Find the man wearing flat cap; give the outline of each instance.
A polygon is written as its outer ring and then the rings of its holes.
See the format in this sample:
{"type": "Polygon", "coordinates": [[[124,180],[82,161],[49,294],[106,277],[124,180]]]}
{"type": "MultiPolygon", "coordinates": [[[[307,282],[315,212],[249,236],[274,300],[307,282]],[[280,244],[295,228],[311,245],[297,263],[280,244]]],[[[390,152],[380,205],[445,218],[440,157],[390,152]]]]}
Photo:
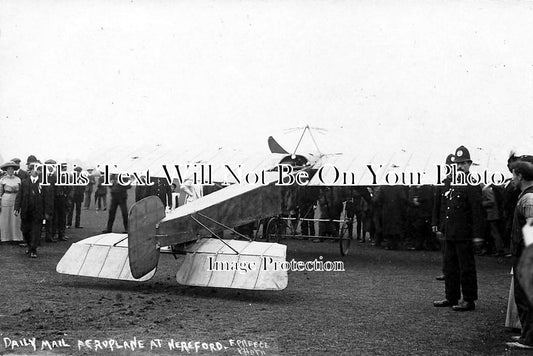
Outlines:
{"type": "MultiPolygon", "coordinates": [[[[451,307],[455,311],[468,311],[475,310],[475,302],[478,298],[477,277],[473,245],[473,240],[481,238],[483,218],[481,200],[482,194],[480,185],[452,185],[445,195],[446,212],[444,225],[445,235],[444,269],[445,285],[445,299],[433,303],[435,307],[451,307]],[[461,292],[463,297],[461,302],[461,292]]],[[[472,163],[468,149],[461,145],[455,152],[454,156],[458,171],[468,174],[472,163]]]]}

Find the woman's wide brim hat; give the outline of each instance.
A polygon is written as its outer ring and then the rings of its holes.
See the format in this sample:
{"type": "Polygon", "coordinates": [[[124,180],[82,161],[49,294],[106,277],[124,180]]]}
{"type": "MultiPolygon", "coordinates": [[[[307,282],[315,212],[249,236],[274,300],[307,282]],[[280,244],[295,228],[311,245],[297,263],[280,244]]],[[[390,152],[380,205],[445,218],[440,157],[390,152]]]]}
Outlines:
{"type": "Polygon", "coordinates": [[[12,167],[16,170],[20,168],[19,164],[16,163],[12,161],[8,161],[0,166],[0,169],[4,170],[4,171],[8,169],[6,168],[12,167]]]}

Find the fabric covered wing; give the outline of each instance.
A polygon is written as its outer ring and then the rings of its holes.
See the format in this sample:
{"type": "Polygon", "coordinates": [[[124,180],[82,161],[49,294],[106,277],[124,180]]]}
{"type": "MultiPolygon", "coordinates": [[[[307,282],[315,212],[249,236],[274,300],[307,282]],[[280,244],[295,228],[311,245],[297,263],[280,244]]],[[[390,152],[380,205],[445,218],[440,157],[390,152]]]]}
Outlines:
{"type": "Polygon", "coordinates": [[[57,273],[101,278],[134,281],[146,281],[152,278],[156,271],[156,267],[142,278],[137,279],[132,276],[129,263],[127,234],[108,233],[95,236],[73,243],[59,262],[56,268],[57,273]]]}
{"type": "Polygon", "coordinates": [[[230,227],[239,226],[262,218],[277,215],[283,211],[283,192],[292,188],[274,185],[277,180],[277,173],[273,172],[274,177],[270,176],[270,185],[256,185],[240,184],[232,185],[182,206],[170,213],[161,221],[158,231],[158,235],[167,235],[168,239],[161,239],[162,246],[196,240],[200,236],[205,236],[210,234],[190,217],[195,217],[209,228],[215,231],[221,231],[222,227],[214,222],[200,216],[204,215],[218,222],[230,227]]]}
{"type": "Polygon", "coordinates": [[[186,249],[187,255],[176,276],[177,282],[184,285],[196,286],[258,290],[280,290],[285,289],[288,283],[288,274],[282,267],[286,257],[286,246],[276,243],[254,242],[232,240],[202,239],[186,249]]]}

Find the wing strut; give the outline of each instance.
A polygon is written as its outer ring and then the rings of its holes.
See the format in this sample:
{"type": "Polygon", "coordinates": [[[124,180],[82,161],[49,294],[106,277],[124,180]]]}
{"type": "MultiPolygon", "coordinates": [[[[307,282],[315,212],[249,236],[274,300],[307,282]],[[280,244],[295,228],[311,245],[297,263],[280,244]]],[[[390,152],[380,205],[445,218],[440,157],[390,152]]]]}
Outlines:
{"type": "Polygon", "coordinates": [[[311,128],[308,126],[310,125],[306,125],[304,129],[296,147],[292,155],[295,155],[302,140],[304,136],[306,131],[308,131],[311,138],[320,155],[322,155],[322,153],[319,148],[317,143],[311,131],[311,128]]]}
{"type": "Polygon", "coordinates": [[[199,215],[226,229],[227,229],[240,236],[248,240],[249,241],[253,241],[249,237],[242,234],[238,232],[232,228],[225,225],[219,222],[214,219],[207,216],[201,213],[196,213],[199,215]]]}
{"type": "Polygon", "coordinates": [[[126,240],[127,240],[128,236],[126,235],[125,237],[113,244],[113,247],[115,247],[119,244],[126,240]]]}
{"type": "Polygon", "coordinates": [[[240,253],[237,251],[232,247],[228,244],[214,232],[208,227],[202,223],[192,215],[191,214],[191,219],[208,231],[214,236],[222,242],[228,247],[232,250],[238,255],[240,253]]]}

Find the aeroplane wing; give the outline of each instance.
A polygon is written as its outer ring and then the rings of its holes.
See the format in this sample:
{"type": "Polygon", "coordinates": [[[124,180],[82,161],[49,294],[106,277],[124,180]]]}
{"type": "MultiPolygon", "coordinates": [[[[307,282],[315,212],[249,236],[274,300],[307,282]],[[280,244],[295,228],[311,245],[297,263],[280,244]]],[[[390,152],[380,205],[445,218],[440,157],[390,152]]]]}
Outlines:
{"type": "Polygon", "coordinates": [[[205,149],[201,150],[195,149],[180,150],[162,145],[156,146],[142,146],[135,148],[114,150],[101,155],[101,158],[92,158],[93,166],[98,166],[102,172],[107,165],[110,173],[131,173],[135,172],[141,175],[149,171],[151,177],[166,178],[172,180],[177,177],[175,166],[179,166],[182,173],[182,179],[190,178],[193,170],[188,171],[187,166],[201,165],[212,167],[211,176],[213,182],[222,182],[226,180],[230,183],[237,182],[228,172],[226,165],[236,171],[241,167],[244,172],[267,170],[271,168],[281,160],[282,154],[263,152],[257,152],[221,147],[213,149],[205,149]]]}
{"type": "Polygon", "coordinates": [[[285,261],[287,246],[275,243],[241,241],[237,240],[220,240],[211,238],[198,240],[193,246],[188,247],[185,259],[176,276],[177,282],[181,284],[195,286],[245,289],[256,290],[281,290],[287,287],[288,279],[288,273],[280,268],[285,261]]]}
{"type": "Polygon", "coordinates": [[[208,231],[193,220],[198,219],[208,228],[215,231],[225,230],[222,226],[208,219],[209,218],[230,227],[238,226],[266,217],[277,215],[281,212],[283,203],[282,196],[284,192],[283,187],[274,185],[278,178],[276,172],[265,172],[265,185],[236,184],[224,188],[213,193],[179,207],[167,215],[159,223],[158,235],[167,235],[171,243],[166,242],[167,238],[162,238],[162,245],[186,242],[191,240],[191,235],[211,235],[208,231]]]}
{"type": "MultiPolygon", "coordinates": [[[[288,281],[288,274],[279,267],[285,262],[286,246],[276,243],[256,242],[233,240],[221,240],[210,238],[204,238],[185,248],[186,255],[176,275],[177,282],[182,285],[259,290],[280,290],[286,288],[288,281]]],[[[57,273],[99,278],[142,282],[150,280],[156,272],[156,267],[147,274],[138,279],[133,277],[129,266],[127,234],[118,234],[110,233],[95,236],[82,240],[71,245],[56,267],[57,273]]]]}
{"type": "Polygon", "coordinates": [[[145,281],[151,279],[156,271],[156,267],[140,278],[135,278],[132,276],[129,264],[127,234],[108,233],[91,237],[72,244],[69,248],[56,267],[57,273],[101,278],[134,281],[145,281]]]}

